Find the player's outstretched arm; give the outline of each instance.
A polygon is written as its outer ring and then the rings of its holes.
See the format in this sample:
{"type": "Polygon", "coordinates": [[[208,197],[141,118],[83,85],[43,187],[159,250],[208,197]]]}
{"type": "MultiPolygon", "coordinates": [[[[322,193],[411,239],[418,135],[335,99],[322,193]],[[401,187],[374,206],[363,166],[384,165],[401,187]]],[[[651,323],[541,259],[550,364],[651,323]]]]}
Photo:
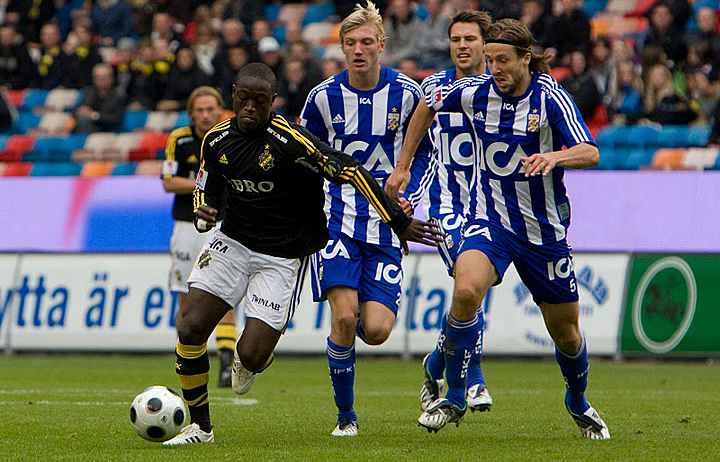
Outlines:
{"type": "Polygon", "coordinates": [[[410,168],[415,153],[423,138],[431,126],[436,112],[427,106],[424,100],[421,100],[414,112],[406,133],[401,151],[396,163],[394,170],[388,179],[385,184],[385,190],[392,199],[397,200],[399,195],[404,192],[406,187],[410,180],[410,168]]]}
{"type": "Polygon", "coordinates": [[[206,142],[208,138],[208,134],[213,133],[212,129],[205,137],[201,146],[200,161],[200,166],[197,177],[195,181],[195,188],[193,192],[193,207],[195,214],[194,222],[196,229],[200,232],[206,232],[215,226],[219,209],[222,201],[222,194],[227,184],[225,177],[216,171],[216,159],[215,154],[212,149],[206,142]]]}
{"type": "Polygon", "coordinates": [[[526,177],[534,176],[540,173],[545,177],[554,167],[560,167],[576,169],[582,169],[597,166],[599,162],[599,150],[595,145],[584,142],[564,150],[535,154],[531,156],[520,158],[526,177]]]}

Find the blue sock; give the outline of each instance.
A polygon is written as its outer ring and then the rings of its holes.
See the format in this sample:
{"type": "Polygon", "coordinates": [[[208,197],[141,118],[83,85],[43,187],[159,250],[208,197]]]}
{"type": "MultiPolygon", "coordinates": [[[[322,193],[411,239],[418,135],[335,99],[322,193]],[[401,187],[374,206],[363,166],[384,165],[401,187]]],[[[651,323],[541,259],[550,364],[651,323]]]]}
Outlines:
{"type": "Polygon", "coordinates": [[[482,308],[478,308],[478,320],[479,326],[477,339],[474,351],[472,355],[468,369],[468,380],[467,384],[469,388],[475,385],[479,385],[480,390],[481,389],[485,388],[485,381],[481,366],[482,351],[484,334],[484,313],[482,308]]]}
{"type": "Polygon", "coordinates": [[[479,326],[477,317],[466,321],[457,321],[449,313],[445,321],[447,325],[444,349],[445,350],[446,376],[448,387],[446,398],[454,404],[462,408],[465,408],[467,380],[467,369],[476,344],[479,326]]]}
{"type": "Polygon", "coordinates": [[[445,368],[444,345],[446,334],[446,318],[441,325],[441,330],[435,348],[430,355],[427,362],[427,367],[430,374],[433,379],[438,380],[443,378],[445,368]]]}
{"type": "Polygon", "coordinates": [[[353,409],[354,397],[355,353],[354,345],[350,347],[344,347],[334,344],[328,337],[326,354],[328,358],[329,370],[334,393],[334,397],[335,403],[338,409],[338,416],[356,419],[355,413],[353,409]]]}
{"type": "Polygon", "coordinates": [[[356,328],[356,337],[357,337],[362,340],[365,344],[368,344],[364,330],[364,329],[360,320],[358,320],[356,328]]]}
{"type": "Polygon", "coordinates": [[[587,387],[587,379],[589,367],[585,338],[583,336],[581,347],[579,352],[573,356],[570,356],[555,347],[555,356],[560,368],[566,384],[566,394],[565,401],[570,411],[576,414],[582,414],[590,407],[585,397],[584,393],[587,387]]]}

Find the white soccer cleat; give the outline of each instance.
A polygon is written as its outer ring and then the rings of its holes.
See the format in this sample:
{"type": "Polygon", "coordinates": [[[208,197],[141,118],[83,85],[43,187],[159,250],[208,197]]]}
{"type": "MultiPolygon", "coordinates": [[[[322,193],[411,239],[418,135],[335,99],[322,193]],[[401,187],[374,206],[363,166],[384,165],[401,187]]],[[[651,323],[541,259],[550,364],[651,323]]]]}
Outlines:
{"type": "Polygon", "coordinates": [[[170,446],[203,443],[214,443],[214,433],[212,429],[209,433],[202,431],[197,423],[192,423],[182,429],[180,433],[171,439],[163,443],[163,446],[170,446]]]}
{"type": "Polygon", "coordinates": [[[233,361],[231,382],[233,391],[237,394],[242,395],[248,392],[254,383],[256,379],[257,374],[246,369],[242,364],[236,350],[234,354],[234,359],[233,361]]]}
{"type": "Polygon", "coordinates": [[[467,405],[472,412],[479,411],[479,412],[490,411],[492,406],[492,399],[486,386],[481,389],[479,385],[474,385],[468,389],[466,397],[467,405]]]}
{"type": "Polygon", "coordinates": [[[419,417],[418,424],[428,430],[428,432],[437,432],[449,423],[456,423],[457,427],[462,420],[467,410],[467,405],[462,409],[445,398],[440,398],[433,402],[431,406],[419,417]]]}
{"type": "Polygon", "coordinates": [[[423,364],[424,382],[420,392],[421,406],[421,411],[426,411],[434,401],[438,399],[444,394],[445,382],[442,378],[437,380],[433,379],[428,370],[427,363],[431,353],[428,353],[423,360],[423,364]]]}
{"type": "Polygon", "coordinates": [[[333,436],[358,436],[358,431],[359,425],[357,420],[353,420],[348,418],[340,418],[337,425],[331,434],[333,436]]]}
{"type": "Polygon", "coordinates": [[[610,439],[609,429],[595,409],[591,405],[584,413],[580,415],[575,414],[566,407],[578,426],[584,438],[595,440],[605,440],[610,439]]]}

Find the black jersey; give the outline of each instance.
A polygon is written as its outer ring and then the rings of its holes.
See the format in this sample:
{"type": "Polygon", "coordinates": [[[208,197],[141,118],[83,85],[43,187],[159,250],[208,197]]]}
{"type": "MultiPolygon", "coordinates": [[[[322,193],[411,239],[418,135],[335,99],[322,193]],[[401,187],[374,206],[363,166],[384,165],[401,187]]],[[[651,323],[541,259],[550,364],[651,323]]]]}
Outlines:
{"type": "Polygon", "coordinates": [[[411,221],[397,204],[387,197],[375,179],[352,157],[331,148],[301,126],[290,122],[272,112],[267,122],[251,133],[240,133],[235,117],[220,123],[208,132],[202,141],[201,164],[195,187],[195,209],[202,205],[218,208],[223,190],[227,185],[229,196],[224,220],[221,226],[222,232],[252,250],[269,255],[287,258],[297,258],[311,254],[323,248],[328,240],[327,220],[323,209],[325,199],[323,178],[338,184],[350,183],[361,192],[375,208],[382,219],[397,232],[404,230],[411,221]]]}
{"type": "MultiPolygon", "coordinates": [[[[174,176],[195,179],[199,169],[201,145],[202,141],[195,133],[193,127],[185,126],[172,131],[167,141],[165,152],[166,159],[162,169],[162,179],[168,179],[174,176]]],[[[172,215],[174,220],[192,222],[194,218],[193,201],[192,194],[175,194],[172,215]]]]}

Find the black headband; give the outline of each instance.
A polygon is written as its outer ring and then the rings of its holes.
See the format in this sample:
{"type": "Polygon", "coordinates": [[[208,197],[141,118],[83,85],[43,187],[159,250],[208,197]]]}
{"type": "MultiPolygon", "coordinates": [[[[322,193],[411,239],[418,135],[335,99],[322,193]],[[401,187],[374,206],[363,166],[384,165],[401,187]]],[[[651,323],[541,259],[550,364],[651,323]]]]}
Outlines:
{"type": "Polygon", "coordinates": [[[516,43],[511,42],[510,40],[499,38],[493,39],[495,38],[489,38],[485,40],[486,44],[490,43],[494,43],[505,44],[513,46],[525,51],[526,52],[531,52],[530,48],[526,48],[516,44],[516,43]]]}

